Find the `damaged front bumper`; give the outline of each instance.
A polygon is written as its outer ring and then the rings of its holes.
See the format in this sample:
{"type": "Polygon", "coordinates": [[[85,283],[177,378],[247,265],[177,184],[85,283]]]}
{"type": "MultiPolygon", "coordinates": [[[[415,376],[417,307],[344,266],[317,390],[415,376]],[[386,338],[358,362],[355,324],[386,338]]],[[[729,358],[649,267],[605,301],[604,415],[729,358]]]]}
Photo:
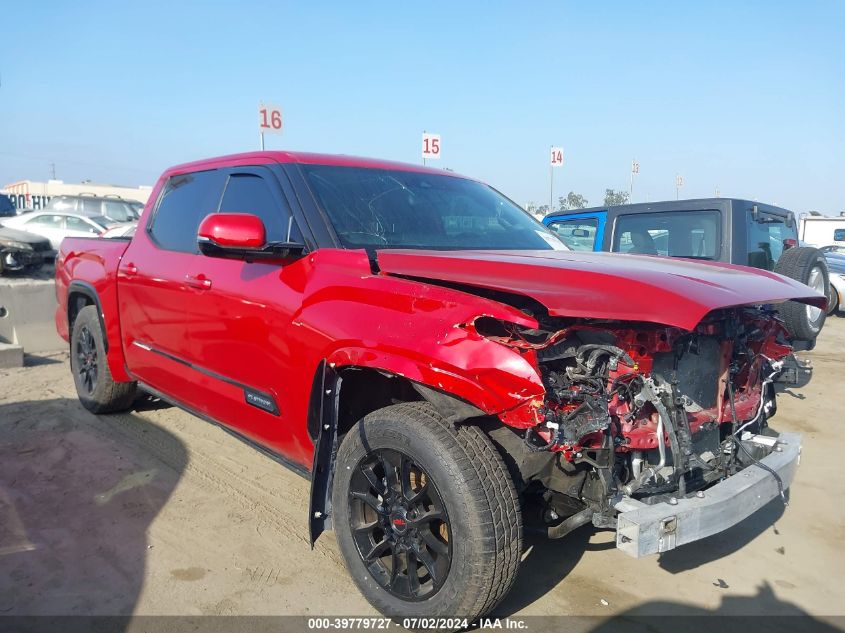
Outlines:
{"type": "Polygon", "coordinates": [[[46,256],[51,254],[55,257],[55,251],[46,252],[8,248],[0,244],[0,260],[2,260],[2,268],[9,271],[19,271],[25,268],[43,264],[46,256]]]}
{"type": "MultiPolygon", "coordinates": [[[[710,488],[685,498],[649,505],[628,497],[623,497],[614,504],[619,513],[617,517],[617,547],[626,553],[637,558],[670,550],[687,543],[693,542],[723,531],[738,523],[779,495],[778,483],[771,473],[753,464],[710,488]]],[[[791,484],[800,461],[801,435],[796,433],[783,433],[776,438],[753,436],[749,441],[767,447],[771,452],[759,461],[778,473],[785,489],[791,484]]]]}

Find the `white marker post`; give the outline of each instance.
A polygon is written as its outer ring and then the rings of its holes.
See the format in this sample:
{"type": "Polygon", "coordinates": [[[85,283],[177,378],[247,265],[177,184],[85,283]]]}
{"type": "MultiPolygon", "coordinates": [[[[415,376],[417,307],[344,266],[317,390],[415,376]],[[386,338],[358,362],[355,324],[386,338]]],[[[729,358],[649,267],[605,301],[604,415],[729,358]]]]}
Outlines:
{"type": "Polygon", "coordinates": [[[548,212],[551,213],[554,211],[553,206],[553,186],[554,182],[553,177],[555,167],[563,167],[564,155],[563,148],[552,146],[550,148],[550,203],[548,212]]]}
{"type": "Polygon", "coordinates": [[[676,200],[680,199],[679,198],[679,192],[680,188],[682,188],[684,184],[684,180],[683,176],[679,175],[676,175],[675,183],[676,187],[676,200]]]}
{"type": "Polygon", "coordinates": [[[282,110],[280,106],[260,102],[258,111],[259,119],[260,150],[265,150],[264,134],[282,134],[283,130],[283,123],[282,110]]]}
{"type": "Polygon", "coordinates": [[[426,159],[440,159],[441,145],[441,138],[439,134],[428,133],[424,131],[422,135],[422,153],[423,165],[426,165],[426,159]]]}

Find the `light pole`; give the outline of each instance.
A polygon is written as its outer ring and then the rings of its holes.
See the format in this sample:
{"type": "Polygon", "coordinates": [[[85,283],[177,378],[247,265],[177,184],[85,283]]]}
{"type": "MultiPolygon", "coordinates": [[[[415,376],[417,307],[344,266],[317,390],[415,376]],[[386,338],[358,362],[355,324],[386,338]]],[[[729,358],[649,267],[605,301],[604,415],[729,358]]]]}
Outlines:
{"type": "Polygon", "coordinates": [[[634,176],[639,173],[639,163],[633,158],[631,168],[630,182],[629,195],[629,202],[633,204],[633,190],[634,176]]]}
{"type": "MultiPolygon", "coordinates": [[[[550,201],[548,213],[553,213],[553,184],[554,162],[554,156],[550,162],[550,201]]],[[[550,152],[554,155],[554,150],[553,146],[550,146],[550,152]]]]}
{"type": "Polygon", "coordinates": [[[563,148],[560,147],[550,146],[550,194],[549,213],[553,212],[553,192],[554,180],[553,181],[554,168],[563,166],[564,155],[563,148]]]}

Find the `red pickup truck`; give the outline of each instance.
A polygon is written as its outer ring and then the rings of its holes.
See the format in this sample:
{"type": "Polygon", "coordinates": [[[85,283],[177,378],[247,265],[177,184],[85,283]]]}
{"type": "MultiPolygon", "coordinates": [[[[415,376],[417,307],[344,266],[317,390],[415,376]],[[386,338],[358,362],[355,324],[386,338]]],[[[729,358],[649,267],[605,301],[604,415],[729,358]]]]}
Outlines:
{"type": "Polygon", "coordinates": [[[665,551],[728,528],[777,496],[790,484],[798,464],[800,435],[772,432],[766,422],[777,410],[773,386],[792,347],[776,310],[788,300],[824,307],[823,296],[782,275],[733,266],[634,255],[570,252],[553,234],[505,197],[482,182],[437,170],[377,160],[286,152],[260,152],[213,159],[172,168],[161,175],[132,239],[65,239],[57,263],[57,330],[70,343],[71,367],[81,403],[95,414],[128,409],[142,388],[257,445],[312,481],[309,523],[312,541],[325,529],[333,529],[354,581],[374,607],[393,617],[454,616],[473,619],[489,612],[511,589],[522,553],[523,507],[539,508],[548,537],[560,538],[583,524],[616,530],[618,548],[635,557],[665,551]]]}

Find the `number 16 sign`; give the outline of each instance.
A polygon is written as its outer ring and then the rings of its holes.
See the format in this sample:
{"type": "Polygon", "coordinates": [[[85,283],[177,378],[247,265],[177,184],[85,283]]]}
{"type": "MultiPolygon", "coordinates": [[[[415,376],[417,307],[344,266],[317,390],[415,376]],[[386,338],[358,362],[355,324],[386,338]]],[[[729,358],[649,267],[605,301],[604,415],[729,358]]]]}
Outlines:
{"type": "Polygon", "coordinates": [[[261,134],[281,134],[283,130],[283,120],[281,107],[274,105],[263,103],[259,103],[259,130],[261,134]]]}

